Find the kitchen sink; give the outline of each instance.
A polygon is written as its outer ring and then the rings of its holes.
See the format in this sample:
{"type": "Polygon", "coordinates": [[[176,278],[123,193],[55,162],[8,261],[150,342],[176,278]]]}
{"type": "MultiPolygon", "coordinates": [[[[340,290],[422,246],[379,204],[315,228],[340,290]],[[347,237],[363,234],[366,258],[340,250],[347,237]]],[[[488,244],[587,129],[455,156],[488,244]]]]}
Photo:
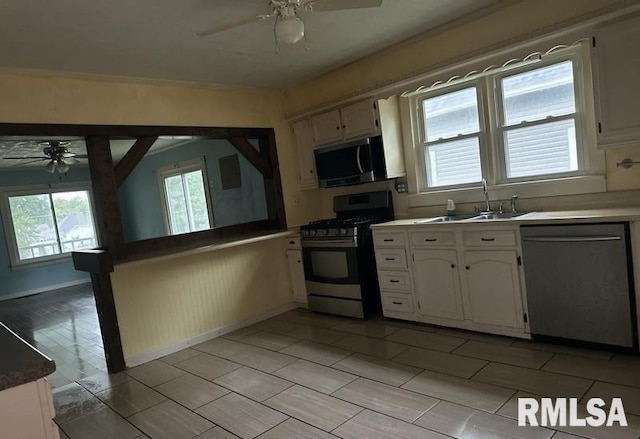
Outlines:
{"type": "Polygon", "coordinates": [[[516,218],[531,212],[491,212],[489,213],[475,214],[451,216],[443,216],[419,220],[415,221],[414,224],[423,224],[446,223],[462,222],[487,221],[516,218]]]}
{"type": "Polygon", "coordinates": [[[472,214],[470,215],[443,216],[439,217],[431,218],[415,221],[414,224],[419,224],[440,223],[457,222],[471,219],[478,215],[472,214]]]}
{"type": "Polygon", "coordinates": [[[483,213],[472,217],[467,219],[467,221],[486,221],[491,220],[510,219],[519,217],[530,212],[491,212],[489,213],[483,213]]]}

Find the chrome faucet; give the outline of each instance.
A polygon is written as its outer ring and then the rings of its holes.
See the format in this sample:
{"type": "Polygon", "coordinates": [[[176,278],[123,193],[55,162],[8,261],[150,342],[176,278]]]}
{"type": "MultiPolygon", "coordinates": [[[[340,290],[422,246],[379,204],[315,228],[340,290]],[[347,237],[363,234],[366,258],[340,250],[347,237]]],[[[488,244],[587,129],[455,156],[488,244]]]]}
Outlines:
{"type": "Polygon", "coordinates": [[[487,212],[491,212],[491,206],[490,206],[488,190],[487,183],[485,178],[482,178],[482,188],[484,193],[485,201],[485,211],[487,212]]]}
{"type": "Polygon", "coordinates": [[[517,209],[516,202],[518,198],[518,196],[517,195],[513,195],[511,198],[511,212],[513,213],[517,213],[517,209]]]}

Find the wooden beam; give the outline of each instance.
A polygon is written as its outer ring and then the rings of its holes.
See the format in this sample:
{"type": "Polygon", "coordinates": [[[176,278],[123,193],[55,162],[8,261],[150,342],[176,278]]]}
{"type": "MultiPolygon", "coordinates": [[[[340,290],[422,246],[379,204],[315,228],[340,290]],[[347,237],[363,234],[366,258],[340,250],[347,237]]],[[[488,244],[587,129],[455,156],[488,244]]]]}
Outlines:
{"type": "Polygon", "coordinates": [[[275,132],[272,128],[266,135],[259,138],[259,143],[260,153],[267,162],[268,166],[271,171],[270,175],[264,175],[264,187],[267,204],[269,227],[275,229],[282,229],[286,228],[286,217],[279,165],[275,136],[275,132]]]}
{"type": "Polygon", "coordinates": [[[153,137],[139,137],[137,140],[127,152],[114,169],[117,188],[120,187],[124,181],[142,159],[157,139],[157,136],[153,137]]]}
{"type": "Polygon", "coordinates": [[[169,136],[190,136],[217,139],[226,139],[233,137],[255,138],[261,135],[266,135],[269,128],[227,127],[149,126],[121,125],[90,125],[68,124],[34,124],[0,123],[0,136],[31,136],[38,137],[57,136],[80,137],[103,137],[119,138],[169,136]]]}
{"type": "Polygon", "coordinates": [[[131,242],[126,243],[127,253],[129,260],[142,259],[146,257],[151,257],[163,254],[168,252],[186,250],[205,246],[209,244],[215,244],[223,242],[226,240],[230,241],[242,239],[244,234],[247,236],[253,234],[266,231],[270,229],[269,221],[265,220],[251,222],[183,234],[166,236],[131,242]]]}
{"type": "Polygon", "coordinates": [[[87,151],[97,218],[96,224],[99,230],[102,244],[116,261],[126,258],[125,242],[119,206],[118,191],[112,160],[109,138],[105,137],[86,137],[87,151]]]}
{"type": "Polygon", "coordinates": [[[258,150],[244,137],[230,137],[228,140],[264,177],[271,176],[271,170],[269,165],[263,154],[258,150]]]}
{"type": "Polygon", "coordinates": [[[102,249],[84,250],[72,252],[72,257],[75,269],[90,272],[94,295],[99,321],[108,371],[113,374],[126,369],[123,352],[110,276],[110,272],[113,272],[113,262],[108,252],[102,249]]]}

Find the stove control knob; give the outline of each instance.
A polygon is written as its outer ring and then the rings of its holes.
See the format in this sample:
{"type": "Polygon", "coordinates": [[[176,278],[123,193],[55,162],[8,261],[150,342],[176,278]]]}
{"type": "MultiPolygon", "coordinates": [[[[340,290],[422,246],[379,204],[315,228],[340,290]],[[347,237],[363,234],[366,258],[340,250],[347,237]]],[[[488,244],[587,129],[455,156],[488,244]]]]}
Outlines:
{"type": "Polygon", "coordinates": [[[343,229],[345,228],[341,229],[340,229],[339,233],[342,235],[347,235],[348,233],[347,229],[343,229]]]}
{"type": "Polygon", "coordinates": [[[309,235],[307,234],[309,234],[307,230],[302,230],[301,233],[302,236],[305,237],[309,235]]]}
{"type": "Polygon", "coordinates": [[[330,235],[334,236],[339,235],[339,229],[330,229],[329,231],[329,235],[330,235]]]}
{"type": "Polygon", "coordinates": [[[327,234],[327,230],[325,229],[320,229],[317,234],[320,236],[326,236],[327,234]]]}
{"type": "Polygon", "coordinates": [[[318,232],[314,229],[311,230],[309,230],[308,233],[310,236],[315,236],[317,233],[318,232]]]}

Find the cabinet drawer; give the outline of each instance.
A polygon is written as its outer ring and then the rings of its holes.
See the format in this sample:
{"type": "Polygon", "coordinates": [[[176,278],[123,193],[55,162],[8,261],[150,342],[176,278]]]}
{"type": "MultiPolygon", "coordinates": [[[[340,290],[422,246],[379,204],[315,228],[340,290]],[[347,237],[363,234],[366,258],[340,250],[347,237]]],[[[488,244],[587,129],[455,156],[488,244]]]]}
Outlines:
{"type": "Polygon", "coordinates": [[[407,269],[407,264],[406,253],[404,249],[376,249],[376,261],[378,269],[383,269],[387,268],[392,269],[407,269]]]}
{"type": "Polygon", "coordinates": [[[467,231],[463,232],[463,241],[465,246],[516,246],[516,234],[515,230],[487,230],[485,231],[467,231]]]}
{"type": "Polygon", "coordinates": [[[411,233],[411,242],[413,246],[418,247],[441,246],[455,246],[455,235],[453,231],[417,231],[411,233]]]}
{"type": "Polygon", "coordinates": [[[287,249],[292,250],[297,250],[301,249],[300,237],[296,236],[297,237],[290,237],[286,238],[287,248],[287,249]]]}
{"type": "Polygon", "coordinates": [[[386,247],[405,247],[406,241],[405,234],[402,232],[376,232],[374,235],[374,242],[375,246],[379,248],[386,247]]]}
{"type": "Polygon", "coordinates": [[[379,271],[380,286],[381,290],[404,291],[411,291],[411,284],[410,277],[408,272],[390,271],[379,271]]]}
{"type": "Polygon", "coordinates": [[[382,300],[382,304],[383,310],[393,311],[400,312],[413,312],[414,310],[413,299],[411,295],[407,294],[402,294],[382,292],[381,296],[382,300]]]}

